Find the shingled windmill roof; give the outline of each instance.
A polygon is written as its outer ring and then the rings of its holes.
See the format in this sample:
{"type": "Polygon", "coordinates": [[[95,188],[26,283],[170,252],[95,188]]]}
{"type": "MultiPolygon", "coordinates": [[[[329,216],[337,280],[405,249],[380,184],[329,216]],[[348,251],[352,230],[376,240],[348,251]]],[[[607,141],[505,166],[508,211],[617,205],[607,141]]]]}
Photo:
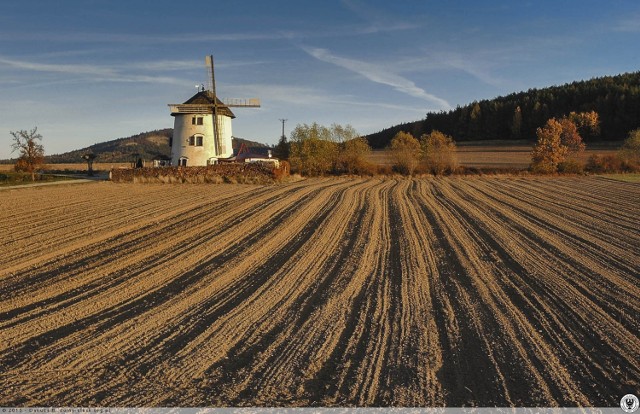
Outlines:
{"type": "MultiPolygon", "coordinates": [[[[213,105],[213,94],[209,91],[200,91],[190,98],[183,104],[204,105],[213,105]]],[[[231,110],[219,99],[216,98],[217,102],[217,106],[218,114],[221,115],[227,116],[231,118],[235,118],[235,116],[231,110]]]]}

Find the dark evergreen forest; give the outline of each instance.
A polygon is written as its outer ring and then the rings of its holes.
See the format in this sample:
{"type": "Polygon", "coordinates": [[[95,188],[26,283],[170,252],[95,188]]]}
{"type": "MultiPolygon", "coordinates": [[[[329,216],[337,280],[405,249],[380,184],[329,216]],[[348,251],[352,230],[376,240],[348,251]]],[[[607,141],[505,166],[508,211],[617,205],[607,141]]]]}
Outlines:
{"type": "Polygon", "coordinates": [[[548,119],[561,117],[573,112],[596,111],[599,115],[601,132],[599,137],[584,137],[586,140],[617,141],[625,139],[629,131],[640,127],[640,72],[610,76],[540,89],[534,89],[489,100],[478,101],[446,112],[428,113],[424,120],[397,125],[366,137],[373,148],[385,148],[398,131],[408,132],[417,138],[434,130],[438,130],[453,137],[455,141],[484,140],[536,140],[536,128],[543,126],[548,119]]]}

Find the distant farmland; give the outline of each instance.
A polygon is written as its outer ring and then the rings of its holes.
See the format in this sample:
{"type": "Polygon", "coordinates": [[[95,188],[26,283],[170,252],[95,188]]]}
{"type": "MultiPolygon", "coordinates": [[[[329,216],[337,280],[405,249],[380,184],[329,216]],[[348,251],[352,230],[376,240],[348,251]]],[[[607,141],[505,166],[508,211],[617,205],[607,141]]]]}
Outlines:
{"type": "MultiPolygon", "coordinates": [[[[522,141],[473,141],[457,143],[457,156],[460,165],[466,167],[496,169],[527,169],[531,161],[531,152],[534,144],[522,141]]],[[[611,155],[615,154],[621,143],[609,143],[601,142],[593,144],[587,144],[587,150],[580,155],[580,160],[584,162],[593,154],[606,155],[611,155]]],[[[368,160],[379,165],[392,165],[393,161],[388,150],[373,150],[368,160]]]]}
{"type": "Polygon", "coordinates": [[[0,200],[0,362],[0,406],[235,406],[239,405],[284,406],[461,406],[617,406],[621,396],[640,387],[640,289],[637,282],[640,265],[640,185],[592,177],[530,178],[468,177],[412,179],[317,179],[276,186],[213,185],[136,185],[99,183],[0,191],[0,200]]]}
{"type": "MultiPolygon", "coordinates": [[[[524,141],[470,141],[457,143],[457,152],[460,165],[467,167],[497,169],[527,169],[531,161],[531,151],[534,144],[524,141]]],[[[579,158],[585,162],[592,154],[607,155],[615,154],[621,144],[616,142],[587,143],[587,149],[579,158]]],[[[370,162],[379,165],[392,165],[393,161],[388,150],[373,150],[368,158],[370,162]]],[[[59,170],[87,170],[87,163],[79,159],[77,164],[48,164],[44,169],[59,170]]],[[[129,167],[132,163],[94,163],[93,168],[97,170],[107,171],[113,168],[129,167]]],[[[0,172],[14,169],[12,164],[0,164],[0,172]]],[[[146,160],[149,166],[152,161],[146,160]]]]}

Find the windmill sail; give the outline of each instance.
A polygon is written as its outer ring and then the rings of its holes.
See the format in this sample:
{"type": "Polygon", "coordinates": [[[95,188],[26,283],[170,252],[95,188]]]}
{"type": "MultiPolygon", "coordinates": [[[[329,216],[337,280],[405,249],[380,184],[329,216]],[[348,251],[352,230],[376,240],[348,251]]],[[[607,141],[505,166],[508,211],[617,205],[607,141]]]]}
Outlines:
{"type": "Polygon", "coordinates": [[[213,104],[212,111],[213,118],[212,122],[213,128],[214,145],[215,151],[216,156],[223,153],[224,151],[221,145],[220,129],[220,125],[218,123],[218,101],[216,93],[215,76],[213,55],[205,56],[205,64],[207,67],[209,75],[210,89],[212,97],[213,104]]]}

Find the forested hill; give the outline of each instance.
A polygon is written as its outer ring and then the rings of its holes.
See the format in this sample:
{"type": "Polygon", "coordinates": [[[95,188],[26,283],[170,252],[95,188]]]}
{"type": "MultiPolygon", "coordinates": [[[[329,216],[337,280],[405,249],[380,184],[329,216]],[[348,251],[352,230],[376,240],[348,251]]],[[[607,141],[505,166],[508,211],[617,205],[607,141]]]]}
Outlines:
{"type": "MultiPolygon", "coordinates": [[[[82,149],[71,151],[66,153],[46,156],[45,163],[74,163],[83,162],[82,155],[90,152],[96,154],[95,162],[107,163],[126,162],[130,162],[133,158],[135,154],[148,161],[158,157],[170,157],[170,152],[169,139],[173,134],[173,128],[169,128],[137,134],[133,136],[108,141],[92,145],[82,149]]],[[[231,140],[235,152],[243,143],[250,148],[266,147],[267,145],[235,137],[231,140]]]]}
{"type": "Polygon", "coordinates": [[[424,120],[397,125],[368,136],[369,144],[375,148],[385,148],[398,131],[408,132],[418,138],[423,134],[438,130],[452,136],[457,141],[480,140],[535,140],[535,131],[550,118],[563,116],[573,112],[596,111],[600,116],[601,135],[595,139],[611,141],[624,139],[630,130],[640,127],[640,72],[615,75],[540,89],[534,89],[489,100],[483,100],[446,112],[428,113],[424,120]]]}
{"type": "Polygon", "coordinates": [[[82,155],[90,152],[96,155],[95,162],[130,162],[133,158],[133,154],[139,154],[143,159],[150,160],[156,157],[163,156],[170,156],[169,138],[173,133],[173,129],[168,128],[138,134],[129,137],[116,139],[95,144],[88,147],[60,154],[45,156],[45,162],[50,163],[74,163],[83,162],[82,155]]]}

